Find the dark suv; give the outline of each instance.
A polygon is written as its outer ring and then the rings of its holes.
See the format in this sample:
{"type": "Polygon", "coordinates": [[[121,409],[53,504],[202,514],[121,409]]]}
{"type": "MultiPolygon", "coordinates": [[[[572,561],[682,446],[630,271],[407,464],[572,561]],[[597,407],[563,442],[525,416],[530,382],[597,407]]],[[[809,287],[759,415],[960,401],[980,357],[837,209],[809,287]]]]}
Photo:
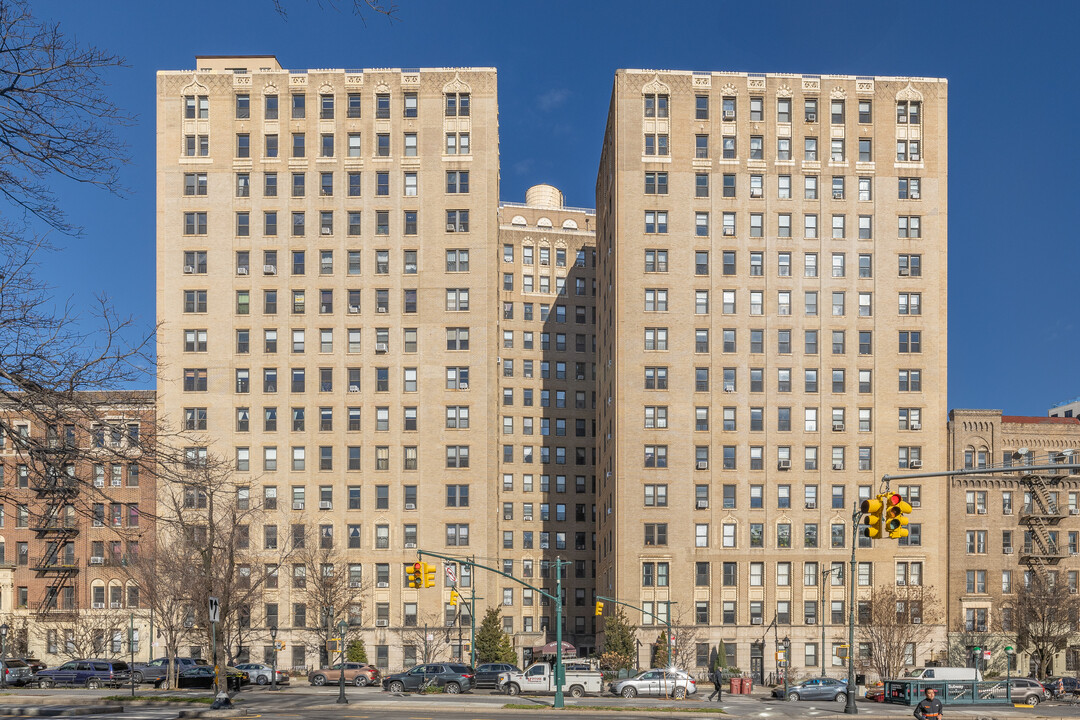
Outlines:
{"type": "Polygon", "coordinates": [[[130,682],[130,673],[128,664],[120,660],[94,659],[68,661],[55,668],[39,671],[34,677],[42,689],[61,685],[84,686],[90,689],[102,687],[114,687],[130,682]]]}
{"type": "Polygon", "coordinates": [[[387,676],[382,682],[383,689],[392,692],[414,691],[420,689],[421,685],[428,681],[430,685],[442,687],[446,693],[455,694],[468,691],[473,685],[474,675],[471,667],[457,663],[429,663],[414,667],[408,671],[387,676]]]}

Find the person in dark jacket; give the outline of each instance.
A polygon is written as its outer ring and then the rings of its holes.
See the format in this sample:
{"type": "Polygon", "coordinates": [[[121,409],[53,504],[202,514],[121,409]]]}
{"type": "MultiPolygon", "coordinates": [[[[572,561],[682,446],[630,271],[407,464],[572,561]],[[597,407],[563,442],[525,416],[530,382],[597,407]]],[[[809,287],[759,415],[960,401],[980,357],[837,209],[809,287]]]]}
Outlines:
{"type": "Polygon", "coordinates": [[[710,694],[708,700],[711,701],[715,695],[718,703],[722,701],[723,680],[724,681],[723,673],[720,667],[718,665],[710,676],[714,685],[714,692],[710,694]]]}
{"type": "Polygon", "coordinates": [[[915,707],[914,716],[920,720],[940,720],[943,712],[943,703],[935,697],[936,691],[934,687],[930,687],[925,690],[926,697],[915,707]]]}

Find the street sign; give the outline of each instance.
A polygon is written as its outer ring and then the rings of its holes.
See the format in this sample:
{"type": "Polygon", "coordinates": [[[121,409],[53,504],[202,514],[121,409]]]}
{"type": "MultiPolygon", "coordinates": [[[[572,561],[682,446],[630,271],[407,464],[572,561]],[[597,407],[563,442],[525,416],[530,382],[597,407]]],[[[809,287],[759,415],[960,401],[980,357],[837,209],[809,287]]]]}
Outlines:
{"type": "Polygon", "coordinates": [[[220,622],[220,604],[218,598],[211,596],[209,599],[209,609],[208,607],[209,621],[212,623],[216,623],[220,622]]]}
{"type": "Polygon", "coordinates": [[[775,653],[776,657],[775,659],[780,662],[781,662],[785,661],[785,651],[782,650],[775,653]]]}
{"type": "Polygon", "coordinates": [[[426,640],[430,642],[434,640],[434,634],[430,633],[429,632],[426,636],[426,640]]]}
{"type": "Polygon", "coordinates": [[[983,657],[986,661],[991,659],[991,650],[987,650],[983,652],[983,657]]]}
{"type": "Polygon", "coordinates": [[[446,564],[445,569],[445,573],[447,578],[450,582],[452,584],[456,582],[456,572],[454,566],[451,564],[446,564]]]}

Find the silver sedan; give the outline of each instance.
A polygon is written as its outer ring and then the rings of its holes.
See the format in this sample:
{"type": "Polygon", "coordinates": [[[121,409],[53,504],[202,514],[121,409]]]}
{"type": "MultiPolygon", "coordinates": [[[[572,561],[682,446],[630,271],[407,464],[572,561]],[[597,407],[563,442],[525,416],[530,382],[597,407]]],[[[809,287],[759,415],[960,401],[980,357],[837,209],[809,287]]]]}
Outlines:
{"type": "MultiPolygon", "coordinates": [[[[257,663],[245,663],[235,666],[240,670],[247,672],[250,678],[251,682],[260,685],[271,685],[272,677],[274,671],[271,666],[257,663]]],[[[276,682],[280,685],[289,683],[289,675],[278,669],[276,682]]]]}
{"type": "Polygon", "coordinates": [[[645,671],[634,677],[609,683],[609,692],[629,699],[640,695],[670,697],[681,699],[697,692],[695,680],[687,673],[676,669],[652,669],[645,671]]]}

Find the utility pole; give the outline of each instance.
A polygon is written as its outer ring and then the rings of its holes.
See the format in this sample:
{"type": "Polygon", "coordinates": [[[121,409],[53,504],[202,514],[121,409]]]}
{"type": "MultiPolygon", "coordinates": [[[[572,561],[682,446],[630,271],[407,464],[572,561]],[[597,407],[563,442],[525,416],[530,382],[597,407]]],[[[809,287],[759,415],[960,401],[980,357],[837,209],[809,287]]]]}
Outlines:
{"type": "Polygon", "coordinates": [[[858,535],[859,521],[862,514],[859,501],[856,499],[853,510],[852,521],[852,546],[849,577],[847,578],[849,589],[848,648],[848,679],[846,697],[845,714],[858,714],[855,699],[855,686],[854,663],[855,653],[854,636],[856,595],[855,588],[857,575],[856,558],[856,549],[858,542],[858,535]]]}

